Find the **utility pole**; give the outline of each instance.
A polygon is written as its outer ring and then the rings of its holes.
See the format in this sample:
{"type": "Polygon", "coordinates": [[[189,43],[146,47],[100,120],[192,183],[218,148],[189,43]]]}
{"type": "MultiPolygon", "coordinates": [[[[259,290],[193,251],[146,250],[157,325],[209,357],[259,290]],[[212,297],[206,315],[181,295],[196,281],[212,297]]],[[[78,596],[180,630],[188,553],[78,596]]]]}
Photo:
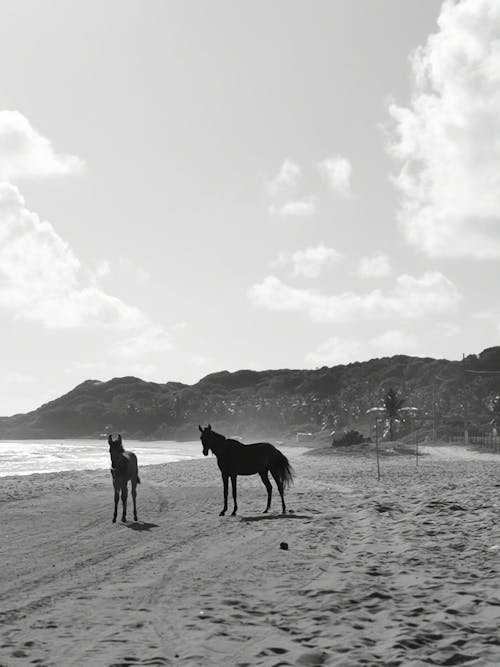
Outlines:
{"type": "Polygon", "coordinates": [[[380,472],[379,449],[379,421],[381,414],[385,413],[385,408],[379,407],[373,407],[366,411],[368,415],[369,413],[375,414],[375,436],[376,452],[377,474],[377,478],[380,482],[380,472]]]}
{"type": "Polygon", "coordinates": [[[379,453],[379,449],[378,428],[379,418],[377,415],[376,417],[375,431],[376,433],[376,451],[377,473],[377,478],[379,482],[380,480],[380,472],[379,453]]]}
{"type": "Polygon", "coordinates": [[[467,398],[466,394],[465,373],[464,363],[465,361],[465,355],[463,352],[462,359],[462,376],[463,398],[463,418],[464,440],[465,445],[469,444],[468,424],[467,411],[467,398]]]}
{"type": "Polygon", "coordinates": [[[418,407],[411,407],[410,406],[401,408],[401,412],[405,412],[406,414],[410,415],[410,424],[413,429],[413,433],[415,448],[415,453],[416,465],[418,468],[418,438],[416,428],[416,416],[418,411],[418,407]]]}
{"type": "Polygon", "coordinates": [[[433,441],[435,444],[437,440],[438,422],[437,397],[436,386],[436,380],[443,382],[447,379],[442,377],[435,375],[433,379],[433,409],[432,413],[433,425],[433,441]]]}
{"type": "Polygon", "coordinates": [[[436,377],[434,377],[433,382],[433,414],[432,412],[433,420],[433,442],[435,445],[437,438],[437,428],[436,405],[436,377]]]}

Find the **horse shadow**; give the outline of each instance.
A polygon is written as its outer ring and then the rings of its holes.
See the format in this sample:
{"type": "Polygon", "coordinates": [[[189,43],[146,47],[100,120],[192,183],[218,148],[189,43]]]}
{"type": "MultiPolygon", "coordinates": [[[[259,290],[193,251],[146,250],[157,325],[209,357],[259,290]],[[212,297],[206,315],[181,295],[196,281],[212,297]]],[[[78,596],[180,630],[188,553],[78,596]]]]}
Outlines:
{"type": "Polygon", "coordinates": [[[309,515],[303,515],[292,513],[287,514],[271,514],[273,515],[265,514],[256,515],[252,516],[240,517],[239,518],[241,522],[252,522],[261,521],[283,519],[281,520],[294,519],[309,519],[313,518],[309,515]]]}
{"type": "Polygon", "coordinates": [[[159,527],[159,525],[157,524],[145,522],[140,521],[142,522],[136,522],[123,524],[128,528],[137,531],[149,531],[153,528],[159,527]]]}

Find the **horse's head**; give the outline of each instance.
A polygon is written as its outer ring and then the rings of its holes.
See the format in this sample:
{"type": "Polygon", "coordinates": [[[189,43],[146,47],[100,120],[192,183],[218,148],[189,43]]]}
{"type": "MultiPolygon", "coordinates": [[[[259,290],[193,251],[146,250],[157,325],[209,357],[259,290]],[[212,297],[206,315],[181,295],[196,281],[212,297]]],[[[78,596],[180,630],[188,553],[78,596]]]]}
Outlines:
{"type": "Polygon", "coordinates": [[[214,432],[212,431],[210,423],[206,428],[202,428],[199,424],[199,429],[201,433],[200,437],[203,447],[203,452],[204,456],[208,456],[210,448],[210,445],[212,441],[214,432]]]}
{"type": "Polygon", "coordinates": [[[111,433],[108,438],[109,450],[111,457],[113,454],[120,453],[124,451],[122,443],[122,439],[119,433],[116,440],[113,439],[113,435],[111,433]]]}

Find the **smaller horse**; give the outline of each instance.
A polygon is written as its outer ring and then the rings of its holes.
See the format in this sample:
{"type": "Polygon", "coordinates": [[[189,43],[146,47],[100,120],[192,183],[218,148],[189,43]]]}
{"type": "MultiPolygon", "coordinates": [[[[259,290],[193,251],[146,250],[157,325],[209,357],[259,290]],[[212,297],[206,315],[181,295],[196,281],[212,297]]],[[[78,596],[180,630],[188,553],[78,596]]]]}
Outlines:
{"type": "Polygon", "coordinates": [[[232,516],[236,515],[237,509],[237,475],[248,475],[259,474],[268,494],[267,505],[263,513],[268,513],[271,505],[272,487],[268,476],[270,472],[276,483],[282,502],[282,513],[287,513],[284,498],[284,489],[293,482],[293,470],[287,458],[275,447],[269,443],[256,443],[246,445],[234,439],[229,439],[224,436],[213,431],[210,424],[205,428],[199,427],[203,449],[203,453],[206,457],[210,450],[215,454],[222,477],[224,493],[224,506],[219,516],[224,516],[228,507],[228,482],[231,477],[234,506],[232,516]]]}
{"type": "Polygon", "coordinates": [[[126,516],[128,489],[128,481],[131,480],[131,490],[133,501],[134,519],[137,523],[136,496],[136,487],[140,482],[136,453],[125,451],[122,444],[122,439],[119,433],[115,441],[110,433],[108,438],[109,450],[111,461],[111,473],[113,481],[114,491],[114,508],[113,523],[116,522],[119,498],[121,490],[122,506],[123,510],[121,522],[126,522],[126,516]]]}

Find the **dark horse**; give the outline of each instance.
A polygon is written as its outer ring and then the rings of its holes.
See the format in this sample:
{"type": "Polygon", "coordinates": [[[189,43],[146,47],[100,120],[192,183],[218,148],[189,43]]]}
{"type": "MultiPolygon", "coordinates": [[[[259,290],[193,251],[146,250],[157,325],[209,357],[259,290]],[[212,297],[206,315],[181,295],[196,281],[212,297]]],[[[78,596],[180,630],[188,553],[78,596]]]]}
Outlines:
{"type": "Polygon", "coordinates": [[[113,440],[112,434],[108,436],[109,449],[111,460],[111,473],[113,481],[114,491],[114,508],[113,523],[116,522],[119,497],[121,493],[123,511],[122,516],[122,522],[126,522],[126,514],[128,490],[128,481],[131,480],[131,490],[133,501],[134,519],[137,523],[136,496],[136,487],[140,482],[138,471],[137,457],[133,452],[125,451],[122,444],[122,439],[119,433],[117,439],[113,440]]]}
{"type": "Polygon", "coordinates": [[[237,513],[237,475],[248,475],[259,474],[267,490],[268,495],[267,506],[263,513],[267,513],[271,506],[272,488],[268,475],[270,472],[276,483],[282,502],[282,513],[286,512],[284,497],[284,489],[293,482],[293,471],[288,460],[279,450],[269,443],[257,443],[245,445],[236,440],[227,438],[213,431],[210,424],[205,428],[199,427],[201,434],[200,438],[203,445],[203,453],[206,457],[210,450],[215,454],[222,476],[224,491],[224,506],[219,516],[224,516],[227,510],[228,486],[229,477],[231,479],[234,505],[233,516],[237,513]]]}

